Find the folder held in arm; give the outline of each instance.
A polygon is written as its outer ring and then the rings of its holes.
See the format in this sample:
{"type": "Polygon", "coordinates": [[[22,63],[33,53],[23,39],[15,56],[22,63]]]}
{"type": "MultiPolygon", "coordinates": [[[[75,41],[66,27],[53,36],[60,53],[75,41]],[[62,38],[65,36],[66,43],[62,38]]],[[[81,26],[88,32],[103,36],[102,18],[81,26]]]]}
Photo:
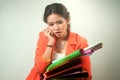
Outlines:
{"type": "Polygon", "coordinates": [[[97,50],[101,48],[102,48],[102,42],[100,42],[95,44],[94,44],[91,46],[84,49],[80,49],[75,51],[68,55],[63,58],[62,58],[57,61],[53,63],[48,66],[46,72],[44,74],[45,79],[46,78],[50,78],[54,77],[58,75],[59,77],[63,75],[62,74],[66,75],[64,73],[71,71],[70,69],[73,67],[79,68],[80,69],[79,73],[80,71],[79,75],[81,72],[81,67],[80,66],[76,66],[81,63],[81,61],[80,63],[78,58],[81,56],[90,55],[97,50]],[[72,61],[74,64],[75,62],[73,61],[77,61],[78,63],[79,64],[75,64],[74,66],[71,66],[72,61]],[[66,70],[61,70],[61,69],[65,69],[66,70]],[[60,70],[62,71],[59,71],[60,70]],[[55,73],[56,72],[58,73],[55,73]]]}

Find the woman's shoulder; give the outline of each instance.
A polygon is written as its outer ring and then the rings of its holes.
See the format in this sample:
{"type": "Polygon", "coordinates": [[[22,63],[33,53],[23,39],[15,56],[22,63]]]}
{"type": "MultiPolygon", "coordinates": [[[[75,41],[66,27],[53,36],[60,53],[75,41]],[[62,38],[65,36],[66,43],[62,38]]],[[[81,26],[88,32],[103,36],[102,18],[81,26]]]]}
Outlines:
{"type": "Polygon", "coordinates": [[[45,35],[43,31],[40,31],[39,33],[39,37],[45,38],[45,35]]]}
{"type": "Polygon", "coordinates": [[[47,40],[47,39],[43,31],[42,31],[40,32],[39,33],[39,38],[43,40],[47,40]]]}
{"type": "Polygon", "coordinates": [[[74,32],[70,32],[70,36],[75,37],[73,38],[79,39],[86,40],[86,38],[79,34],[74,32]]]}
{"type": "Polygon", "coordinates": [[[40,35],[44,36],[44,35],[43,31],[40,31],[39,34],[40,35]]]}
{"type": "Polygon", "coordinates": [[[75,41],[77,45],[77,49],[82,48],[84,48],[88,46],[87,39],[86,38],[82,36],[77,33],[71,32],[71,35],[73,35],[74,41],[75,41]]]}

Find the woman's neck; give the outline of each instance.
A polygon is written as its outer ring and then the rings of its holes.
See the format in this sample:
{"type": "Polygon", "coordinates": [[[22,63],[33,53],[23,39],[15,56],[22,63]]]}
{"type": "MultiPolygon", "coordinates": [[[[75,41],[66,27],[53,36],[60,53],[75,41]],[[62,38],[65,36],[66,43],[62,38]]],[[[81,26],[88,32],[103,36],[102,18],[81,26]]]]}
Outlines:
{"type": "Polygon", "coordinates": [[[55,47],[55,51],[61,53],[65,53],[66,52],[67,40],[59,40],[58,42],[57,40],[55,47]]]}

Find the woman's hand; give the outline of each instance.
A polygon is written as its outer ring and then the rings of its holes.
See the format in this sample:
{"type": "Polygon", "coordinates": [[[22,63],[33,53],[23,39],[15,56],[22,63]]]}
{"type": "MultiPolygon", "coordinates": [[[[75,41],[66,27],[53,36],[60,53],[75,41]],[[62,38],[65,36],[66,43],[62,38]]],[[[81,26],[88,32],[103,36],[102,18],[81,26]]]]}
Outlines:
{"type": "Polygon", "coordinates": [[[55,39],[53,32],[47,27],[47,28],[43,30],[43,31],[45,35],[48,39],[49,40],[48,44],[50,45],[54,45],[55,39]]]}

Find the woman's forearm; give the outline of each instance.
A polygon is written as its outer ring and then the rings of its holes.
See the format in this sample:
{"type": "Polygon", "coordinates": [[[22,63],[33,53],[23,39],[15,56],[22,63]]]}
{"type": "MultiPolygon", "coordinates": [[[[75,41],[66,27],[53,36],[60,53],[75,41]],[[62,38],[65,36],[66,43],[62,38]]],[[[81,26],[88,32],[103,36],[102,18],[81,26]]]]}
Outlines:
{"type": "Polygon", "coordinates": [[[49,41],[46,47],[46,49],[43,55],[43,58],[46,60],[50,60],[51,58],[52,51],[54,46],[54,41],[49,41]]]}

